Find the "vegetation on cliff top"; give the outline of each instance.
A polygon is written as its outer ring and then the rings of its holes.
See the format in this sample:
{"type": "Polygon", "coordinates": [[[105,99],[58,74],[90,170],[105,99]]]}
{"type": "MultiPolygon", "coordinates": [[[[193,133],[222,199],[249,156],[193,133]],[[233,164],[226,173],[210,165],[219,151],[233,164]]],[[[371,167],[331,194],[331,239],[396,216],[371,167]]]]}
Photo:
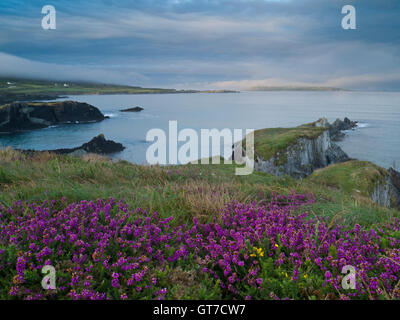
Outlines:
{"type": "Polygon", "coordinates": [[[123,94],[157,94],[180,93],[218,93],[235,92],[226,90],[208,90],[204,91],[192,90],[184,90],[153,88],[146,88],[135,86],[117,85],[93,83],[75,82],[67,82],[40,80],[16,79],[0,79],[0,104],[10,103],[16,101],[49,100],[55,99],[60,96],[77,95],[100,95],[123,94]]]}
{"type": "MultiPolygon", "coordinates": [[[[64,102],[60,101],[56,101],[58,102],[26,102],[26,105],[34,107],[36,106],[45,107],[49,107],[62,106],[64,102]]],[[[8,103],[6,104],[0,105],[0,109],[3,109],[8,107],[13,104],[12,103],[8,103]]]]}
{"type": "Polygon", "coordinates": [[[362,161],[355,160],[329,166],[315,171],[308,179],[329,188],[335,188],[340,189],[349,194],[360,194],[366,197],[370,197],[378,184],[384,185],[389,174],[387,170],[372,163],[367,161],[362,161]]]}
{"type": "MultiPolygon", "coordinates": [[[[268,128],[255,131],[254,136],[254,142],[255,154],[264,159],[267,160],[277,155],[277,153],[281,153],[285,151],[287,147],[295,143],[300,138],[314,139],[320,136],[325,131],[329,129],[325,127],[319,127],[312,124],[308,124],[293,128],[268,128]]],[[[244,145],[245,147],[245,140],[244,145]]]]}
{"type": "Polygon", "coordinates": [[[181,92],[174,89],[145,88],[134,86],[115,85],[77,82],[64,82],[56,81],[34,80],[19,79],[13,80],[15,84],[11,86],[7,85],[5,79],[0,80],[0,95],[13,94],[25,94],[29,95],[34,94],[67,95],[96,94],[128,94],[151,93],[170,93],[181,92]]]}

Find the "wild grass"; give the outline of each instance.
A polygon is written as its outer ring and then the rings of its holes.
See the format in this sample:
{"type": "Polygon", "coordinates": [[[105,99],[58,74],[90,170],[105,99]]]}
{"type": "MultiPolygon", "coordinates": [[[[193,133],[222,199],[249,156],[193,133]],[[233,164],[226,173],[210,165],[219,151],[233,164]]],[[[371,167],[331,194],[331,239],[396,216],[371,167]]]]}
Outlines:
{"type": "Polygon", "coordinates": [[[325,168],[315,171],[310,177],[310,179],[327,187],[331,187],[341,189],[348,193],[358,193],[366,197],[370,196],[377,184],[380,183],[384,184],[388,175],[386,170],[370,162],[353,160],[345,163],[335,164],[325,168]]]}
{"type": "Polygon", "coordinates": [[[386,223],[399,214],[398,210],[383,208],[376,205],[367,197],[357,193],[353,193],[339,185],[329,186],[325,180],[313,179],[295,180],[289,177],[276,177],[265,173],[255,172],[249,176],[235,176],[235,165],[218,165],[150,166],[135,165],[124,161],[112,162],[107,158],[95,155],[87,155],[83,159],[46,153],[28,155],[9,149],[0,149],[0,203],[7,206],[18,200],[26,200],[32,202],[41,202],[45,200],[65,198],[69,202],[107,198],[122,199],[134,207],[140,207],[150,212],[157,211],[165,217],[173,215],[183,221],[189,222],[195,217],[207,222],[228,203],[235,201],[247,203],[256,202],[260,203],[270,198],[271,194],[312,193],[316,196],[316,203],[309,206],[308,210],[318,216],[324,216],[346,222],[356,222],[367,226],[386,223]]]}

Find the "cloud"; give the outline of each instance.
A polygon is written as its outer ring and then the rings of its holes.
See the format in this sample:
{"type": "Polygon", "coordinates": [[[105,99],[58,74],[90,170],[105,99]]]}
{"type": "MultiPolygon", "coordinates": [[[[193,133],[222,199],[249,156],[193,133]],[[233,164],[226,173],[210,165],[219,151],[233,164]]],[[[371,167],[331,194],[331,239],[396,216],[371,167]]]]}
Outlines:
{"type": "Polygon", "coordinates": [[[49,63],[45,63],[28,60],[4,53],[0,52],[0,76],[7,76],[38,79],[61,80],[75,80],[99,82],[111,83],[125,83],[134,81],[139,82],[145,81],[146,77],[138,73],[127,70],[120,70],[103,68],[80,66],[61,65],[49,63]]]}
{"type": "Polygon", "coordinates": [[[396,73],[392,74],[368,74],[344,77],[334,78],[321,82],[299,81],[291,81],[288,79],[271,78],[265,79],[251,80],[229,81],[216,82],[212,83],[207,83],[206,86],[214,88],[225,89],[246,90],[257,87],[279,87],[283,86],[290,87],[305,87],[320,86],[340,88],[348,88],[359,89],[366,88],[370,89],[375,88],[384,88],[384,86],[388,86],[400,83],[400,73],[396,73]]]}
{"type": "Polygon", "coordinates": [[[58,77],[77,77],[117,82],[125,81],[132,85],[202,87],[210,84],[239,85],[244,82],[271,81],[278,83],[336,83],[341,86],[354,88],[400,88],[395,75],[400,72],[400,2],[396,0],[375,1],[335,0],[326,1],[314,0],[278,1],[256,0],[135,0],[108,0],[83,2],[75,0],[60,0],[55,4],[57,11],[57,30],[45,31],[40,28],[40,9],[45,1],[31,2],[12,0],[0,3],[0,50],[16,61],[21,58],[27,66],[26,71],[16,62],[0,72],[46,76],[46,68],[53,68],[58,77]],[[358,30],[345,31],[340,26],[342,16],[341,9],[344,4],[352,4],[357,8],[358,30]],[[381,80],[387,74],[387,80],[381,80]]]}
{"type": "Polygon", "coordinates": [[[335,78],[326,82],[326,86],[341,87],[347,88],[346,87],[362,89],[363,88],[368,88],[370,89],[375,88],[394,87],[392,86],[400,84],[400,72],[398,73],[372,74],[366,74],[344,77],[335,78]]]}

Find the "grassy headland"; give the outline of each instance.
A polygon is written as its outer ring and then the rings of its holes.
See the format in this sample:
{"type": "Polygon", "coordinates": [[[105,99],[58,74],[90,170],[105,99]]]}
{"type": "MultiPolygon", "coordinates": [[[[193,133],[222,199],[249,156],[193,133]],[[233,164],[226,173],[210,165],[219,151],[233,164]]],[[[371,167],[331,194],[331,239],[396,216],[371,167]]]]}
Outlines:
{"type": "Polygon", "coordinates": [[[332,87],[318,86],[259,86],[257,87],[252,87],[247,89],[247,91],[332,91],[350,91],[345,89],[332,87]]]}
{"type": "Polygon", "coordinates": [[[224,93],[233,91],[221,90],[207,90],[203,91],[193,90],[184,90],[153,88],[144,88],[136,86],[117,85],[81,82],[59,81],[55,81],[39,80],[0,78],[0,105],[18,100],[20,101],[39,100],[49,100],[54,99],[60,96],[77,95],[100,95],[123,94],[161,94],[184,93],[224,93]]]}
{"type": "Polygon", "coordinates": [[[357,161],[355,160],[329,166],[325,168],[315,171],[314,174],[309,177],[309,179],[326,187],[332,187],[340,189],[349,194],[355,193],[359,193],[362,195],[367,197],[371,195],[377,183],[384,184],[388,175],[387,170],[367,161],[357,161]]]}
{"type": "Polygon", "coordinates": [[[326,127],[318,127],[311,124],[308,124],[293,128],[270,128],[258,130],[254,131],[254,143],[255,153],[261,157],[265,159],[269,159],[275,156],[279,152],[285,151],[287,147],[294,144],[297,140],[301,138],[314,139],[321,135],[325,131],[329,129],[326,127]]]}

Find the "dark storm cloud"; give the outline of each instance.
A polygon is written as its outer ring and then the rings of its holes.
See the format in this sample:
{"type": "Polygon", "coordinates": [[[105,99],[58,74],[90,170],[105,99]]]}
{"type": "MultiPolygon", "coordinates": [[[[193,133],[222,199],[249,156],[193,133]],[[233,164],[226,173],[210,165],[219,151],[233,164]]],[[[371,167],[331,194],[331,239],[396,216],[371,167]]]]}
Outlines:
{"type": "Polygon", "coordinates": [[[51,1],[57,10],[57,30],[47,31],[40,29],[41,7],[50,1],[13,1],[0,2],[0,64],[0,74],[27,73],[46,77],[100,79],[107,81],[145,85],[195,87],[234,87],[241,88],[253,85],[296,84],[318,84],[370,89],[399,89],[400,76],[400,2],[396,0],[274,0],[227,0],[223,1],[199,0],[141,1],[114,0],[92,1],[84,4],[80,1],[51,1]],[[342,30],[341,25],[341,8],[349,3],[357,8],[357,30],[342,30]],[[24,62],[25,71],[18,67],[21,57],[24,62]]]}

